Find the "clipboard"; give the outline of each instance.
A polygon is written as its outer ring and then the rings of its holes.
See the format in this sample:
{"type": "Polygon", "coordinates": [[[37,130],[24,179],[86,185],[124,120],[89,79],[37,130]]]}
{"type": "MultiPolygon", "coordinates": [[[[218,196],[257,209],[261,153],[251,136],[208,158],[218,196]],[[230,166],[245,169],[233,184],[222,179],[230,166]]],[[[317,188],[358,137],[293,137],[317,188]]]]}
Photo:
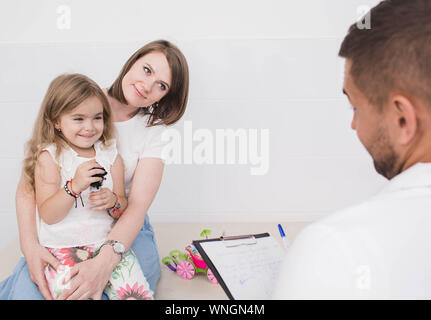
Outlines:
{"type": "Polygon", "coordinates": [[[209,267],[230,300],[263,300],[271,298],[271,292],[275,285],[280,271],[285,252],[277,241],[268,233],[263,233],[259,234],[255,234],[235,236],[223,236],[216,238],[201,240],[194,240],[193,244],[209,267]]]}

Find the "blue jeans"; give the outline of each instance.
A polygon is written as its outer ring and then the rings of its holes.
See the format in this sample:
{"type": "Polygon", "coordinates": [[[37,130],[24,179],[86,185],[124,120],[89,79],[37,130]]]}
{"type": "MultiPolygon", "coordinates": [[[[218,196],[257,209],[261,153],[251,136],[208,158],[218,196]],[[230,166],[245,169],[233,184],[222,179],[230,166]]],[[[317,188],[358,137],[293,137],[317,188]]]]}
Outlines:
{"type": "MultiPolygon", "coordinates": [[[[149,284],[151,289],[156,292],[157,283],[160,277],[161,268],[160,267],[160,260],[156,242],[154,236],[154,232],[147,215],[143,226],[132,245],[132,249],[135,253],[139,261],[140,265],[149,284]]],[[[29,271],[25,259],[21,258],[16,266],[12,275],[0,283],[0,300],[43,300],[44,298],[40,292],[37,285],[31,280],[29,271]]],[[[109,298],[103,293],[102,299],[106,300],[109,298]]]]}

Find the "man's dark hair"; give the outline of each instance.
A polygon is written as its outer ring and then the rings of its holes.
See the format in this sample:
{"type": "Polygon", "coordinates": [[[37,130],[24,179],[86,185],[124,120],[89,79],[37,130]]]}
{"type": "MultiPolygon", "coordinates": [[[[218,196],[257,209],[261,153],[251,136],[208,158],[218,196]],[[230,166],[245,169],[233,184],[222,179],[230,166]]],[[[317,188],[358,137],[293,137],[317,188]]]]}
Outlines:
{"type": "Polygon", "coordinates": [[[339,55],[352,61],[350,74],[355,84],[367,98],[371,104],[377,106],[381,111],[383,104],[388,100],[390,92],[395,92],[420,99],[431,108],[431,0],[384,0],[369,11],[371,29],[359,28],[357,23],[351,25],[339,51],[339,55]]]}

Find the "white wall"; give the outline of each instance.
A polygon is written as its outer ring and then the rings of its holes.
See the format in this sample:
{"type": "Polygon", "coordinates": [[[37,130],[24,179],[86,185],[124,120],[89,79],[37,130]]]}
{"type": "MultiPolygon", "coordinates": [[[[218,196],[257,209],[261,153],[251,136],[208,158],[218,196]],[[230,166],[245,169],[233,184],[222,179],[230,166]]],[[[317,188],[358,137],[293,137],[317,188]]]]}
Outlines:
{"type": "MultiPolygon", "coordinates": [[[[190,99],[186,115],[175,127],[183,133],[185,123],[192,125],[193,130],[206,129],[214,138],[217,129],[244,129],[269,130],[269,171],[264,175],[250,175],[251,163],[237,164],[172,164],[167,166],[163,182],[150,213],[152,221],[269,221],[310,220],[364,199],[379,190],[386,182],[374,172],[371,160],[350,128],[351,110],[341,92],[343,77],[343,61],[337,57],[338,48],[350,24],[359,17],[358,8],[363,5],[374,6],[378,1],[345,0],[269,1],[208,1],[198,0],[138,1],[30,0],[26,1],[4,0],[0,3],[0,107],[3,112],[0,124],[0,174],[1,178],[0,191],[0,247],[17,237],[14,196],[19,175],[24,143],[28,138],[43,95],[53,77],[64,72],[81,72],[93,78],[102,86],[109,86],[128,57],[139,47],[151,40],[165,38],[177,44],[188,58],[191,75],[190,99]],[[70,10],[70,22],[63,8],[70,10]]],[[[200,142],[187,140],[195,149],[200,142]]]]}

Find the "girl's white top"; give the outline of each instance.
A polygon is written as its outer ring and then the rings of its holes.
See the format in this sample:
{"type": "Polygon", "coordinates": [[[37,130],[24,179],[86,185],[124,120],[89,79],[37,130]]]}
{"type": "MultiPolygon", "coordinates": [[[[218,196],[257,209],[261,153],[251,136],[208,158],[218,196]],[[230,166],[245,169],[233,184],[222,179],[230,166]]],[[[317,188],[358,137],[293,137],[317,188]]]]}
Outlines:
{"type": "MultiPolygon", "coordinates": [[[[114,223],[114,219],[104,210],[96,211],[92,209],[88,198],[91,191],[98,191],[90,186],[80,194],[84,204],[83,207],[80,198],[76,199],[77,207],[73,206],[64,218],[59,222],[54,224],[48,225],[37,215],[39,241],[42,246],[53,248],[62,248],[82,246],[91,244],[100,245],[104,242],[114,223]]],[[[60,187],[63,188],[66,182],[75,176],[76,169],[81,164],[94,158],[87,158],[79,157],[77,153],[69,147],[63,149],[58,159],[55,158],[56,149],[56,145],[52,144],[45,148],[50,154],[59,167],[61,174],[61,182],[60,187]]],[[[115,141],[113,139],[110,145],[105,147],[102,142],[98,141],[94,146],[96,153],[95,160],[108,172],[105,176],[106,180],[103,181],[102,188],[108,188],[112,191],[113,183],[111,173],[111,167],[118,155],[115,141]]]]}
{"type": "MultiPolygon", "coordinates": [[[[167,128],[164,124],[151,127],[147,127],[147,124],[149,116],[139,113],[129,120],[121,122],[114,122],[114,126],[116,130],[116,147],[123,160],[125,169],[125,180],[126,194],[129,194],[131,184],[139,159],[144,158],[158,158],[164,160],[164,149],[168,142],[168,137],[162,137],[167,128]]],[[[96,219],[100,226],[93,223],[89,220],[82,222],[80,227],[72,220],[68,216],[58,223],[50,226],[46,225],[38,216],[39,232],[39,240],[42,245],[50,247],[71,247],[103,242],[112,227],[113,219],[104,211],[94,211],[89,209],[88,200],[89,189],[81,193],[85,207],[81,209],[80,199],[77,199],[78,203],[78,209],[72,208],[71,211],[80,209],[85,210],[93,221],[96,219]],[[73,232],[66,237],[66,230],[73,232]],[[54,232],[57,226],[59,230],[54,232]]],[[[103,182],[103,187],[107,187],[112,188],[112,179],[110,173],[110,164],[108,170],[107,165],[101,163],[113,163],[115,156],[112,154],[105,159],[105,155],[109,154],[108,150],[102,157],[100,148],[98,146],[99,152],[96,148],[96,159],[108,172],[107,180],[103,182]]],[[[77,166],[73,170],[73,174],[68,173],[68,179],[62,175],[62,188],[66,181],[73,177],[77,166]]],[[[72,152],[73,158],[82,159],[80,163],[91,159],[80,158],[72,152]]],[[[51,151],[51,154],[55,154],[55,149],[51,151]]]]}

